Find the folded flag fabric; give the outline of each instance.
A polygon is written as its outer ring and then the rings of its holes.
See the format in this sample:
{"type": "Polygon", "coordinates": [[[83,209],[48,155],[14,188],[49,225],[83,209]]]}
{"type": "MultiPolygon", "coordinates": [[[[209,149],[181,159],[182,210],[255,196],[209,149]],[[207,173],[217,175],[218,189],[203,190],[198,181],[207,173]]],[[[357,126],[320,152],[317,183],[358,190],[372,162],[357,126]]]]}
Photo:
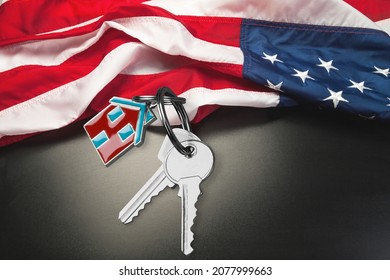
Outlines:
{"type": "MultiPolygon", "coordinates": [[[[159,87],[166,86],[187,99],[185,107],[192,121],[197,122],[214,110],[216,105],[263,107],[289,106],[302,103],[333,110],[339,110],[372,119],[390,120],[390,2],[386,0],[358,1],[324,0],[212,0],[104,0],[100,1],[84,0],[7,0],[0,4],[0,147],[40,132],[61,128],[74,121],[94,115],[105,107],[113,96],[128,98],[138,95],[154,95],[159,87]]],[[[173,124],[177,117],[173,111],[167,113],[173,124]]]]}

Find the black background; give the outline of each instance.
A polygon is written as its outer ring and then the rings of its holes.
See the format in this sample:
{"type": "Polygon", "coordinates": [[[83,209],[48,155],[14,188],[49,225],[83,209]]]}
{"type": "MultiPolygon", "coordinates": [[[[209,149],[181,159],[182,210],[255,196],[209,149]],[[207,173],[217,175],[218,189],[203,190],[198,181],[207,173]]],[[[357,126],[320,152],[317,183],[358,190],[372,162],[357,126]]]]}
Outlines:
{"type": "Polygon", "coordinates": [[[162,127],[148,127],[143,147],[131,150],[109,167],[103,166],[82,127],[84,120],[62,129],[45,133],[4,148],[0,148],[0,254],[2,259],[313,259],[390,259],[390,131],[388,123],[370,121],[333,112],[312,110],[305,108],[281,109],[263,109],[224,107],[193,127],[193,131],[213,149],[216,158],[214,172],[201,186],[203,193],[198,202],[198,213],[193,230],[195,234],[194,251],[189,257],[180,252],[180,199],[177,195],[177,189],[166,189],[148,205],[132,223],[124,225],[117,219],[119,211],[157,169],[160,165],[157,154],[165,135],[162,127]]]}

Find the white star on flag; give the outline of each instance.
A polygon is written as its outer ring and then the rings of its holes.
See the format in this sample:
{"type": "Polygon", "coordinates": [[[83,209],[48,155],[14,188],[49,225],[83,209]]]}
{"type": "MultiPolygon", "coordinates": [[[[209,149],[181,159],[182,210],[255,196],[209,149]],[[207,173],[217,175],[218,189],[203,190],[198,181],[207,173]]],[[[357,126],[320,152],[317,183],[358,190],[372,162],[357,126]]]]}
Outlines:
{"type": "Polygon", "coordinates": [[[298,70],[294,68],[293,69],[296,73],[297,74],[292,74],[292,76],[295,76],[301,78],[302,82],[305,83],[306,79],[307,79],[316,80],[309,75],[309,70],[303,71],[305,72],[301,71],[298,70]]]}
{"type": "Polygon", "coordinates": [[[390,69],[389,68],[385,69],[382,69],[378,67],[374,66],[377,71],[372,72],[374,73],[381,74],[385,76],[386,77],[388,77],[390,73],[390,69]]]}
{"type": "Polygon", "coordinates": [[[349,103],[349,101],[343,98],[342,95],[343,91],[336,92],[331,90],[328,87],[328,91],[329,91],[331,95],[323,100],[323,101],[332,100],[334,105],[335,110],[336,109],[340,101],[341,101],[349,103]]]}
{"type": "Polygon", "coordinates": [[[277,57],[277,54],[273,55],[269,55],[264,52],[263,53],[264,56],[262,57],[263,59],[268,60],[273,64],[276,62],[284,63],[281,59],[280,61],[277,57]]]}
{"type": "MultiPolygon", "coordinates": [[[[389,96],[387,99],[390,101],[390,100],[389,96]]],[[[390,104],[388,104],[386,105],[390,107],[390,104]]]]}
{"type": "Polygon", "coordinates": [[[364,85],[365,83],[364,81],[359,83],[355,82],[351,80],[349,81],[353,84],[348,88],[353,88],[357,89],[362,93],[364,93],[364,90],[372,90],[372,89],[367,87],[364,85]]]}
{"type": "Polygon", "coordinates": [[[332,65],[333,64],[333,60],[327,61],[325,61],[320,58],[317,58],[320,60],[321,64],[317,64],[317,66],[322,67],[326,69],[329,74],[331,69],[336,70],[340,70],[332,65]]]}
{"type": "Polygon", "coordinates": [[[278,83],[280,84],[275,85],[271,82],[268,80],[267,81],[268,85],[266,86],[274,90],[278,91],[283,92],[281,89],[281,87],[283,83],[283,82],[278,83]]]}

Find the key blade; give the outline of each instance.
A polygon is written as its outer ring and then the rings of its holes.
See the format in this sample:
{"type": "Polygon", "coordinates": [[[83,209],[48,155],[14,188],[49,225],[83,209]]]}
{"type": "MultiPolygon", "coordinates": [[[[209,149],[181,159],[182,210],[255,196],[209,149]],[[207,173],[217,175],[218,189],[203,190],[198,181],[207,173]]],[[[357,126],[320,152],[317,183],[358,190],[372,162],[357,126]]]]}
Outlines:
{"type": "Polygon", "coordinates": [[[122,222],[126,224],[131,222],[138,215],[140,211],[144,209],[146,204],[150,203],[153,197],[156,196],[163,190],[167,187],[172,187],[176,185],[167,178],[164,171],[163,166],[161,166],[156,172],[144,185],[130,201],[126,205],[120,212],[118,217],[122,222]]]}
{"type": "Polygon", "coordinates": [[[184,254],[188,255],[194,251],[191,245],[194,239],[194,233],[192,232],[192,228],[197,212],[196,205],[195,205],[201,193],[200,186],[202,179],[199,177],[182,178],[179,183],[180,190],[179,191],[179,196],[181,196],[182,203],[181,236],[181,249],[184,254]]]}

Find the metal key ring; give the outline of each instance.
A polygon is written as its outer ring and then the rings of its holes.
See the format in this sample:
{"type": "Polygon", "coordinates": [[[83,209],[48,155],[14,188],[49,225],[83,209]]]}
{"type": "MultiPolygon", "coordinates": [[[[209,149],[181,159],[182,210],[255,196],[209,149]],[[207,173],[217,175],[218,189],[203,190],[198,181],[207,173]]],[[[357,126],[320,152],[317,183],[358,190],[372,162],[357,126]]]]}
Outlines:
{"type": "MultiPolygon", "coordinates": [[[[157,106],[157,97],[155,96],[149,96],[145,95],[143,96],[134,96],[132,99],[133,101],[138,102],[142,102],[147,103],[150,108],[153,108],[157,106]]],[[[174,96],[175,97],[169,96],[165,96],[164,99],[164,104],[165,104],[169,105],[174,103],[175,102],[182,103],[180,104],[185,104],[186,100],[185,98],[174,96]]]]}
{"type": "MultiPolygon", "coordinates": [[[[173,98],[177,97],[170,88],[166,87],[161,87],[157,92],[156,96],[157,104],[157,108],[160,115],[161,121],[166,131],[167,135],[175,148],[182,154],[187,157],[190,157],[192,153],[192,148],[188,146],[189,147],[184,147],[179,141],[173,131],[167,117],[165,108],[164,103],[165,105],[165,95],[167,95],[173,99],[173,98]]],[[[182,123],[182,128],[188,131],[191,131],[190,126],[190,122],[187,114],[184,108],[182,103],[174,101],[172,103],[182,123]]]]}

